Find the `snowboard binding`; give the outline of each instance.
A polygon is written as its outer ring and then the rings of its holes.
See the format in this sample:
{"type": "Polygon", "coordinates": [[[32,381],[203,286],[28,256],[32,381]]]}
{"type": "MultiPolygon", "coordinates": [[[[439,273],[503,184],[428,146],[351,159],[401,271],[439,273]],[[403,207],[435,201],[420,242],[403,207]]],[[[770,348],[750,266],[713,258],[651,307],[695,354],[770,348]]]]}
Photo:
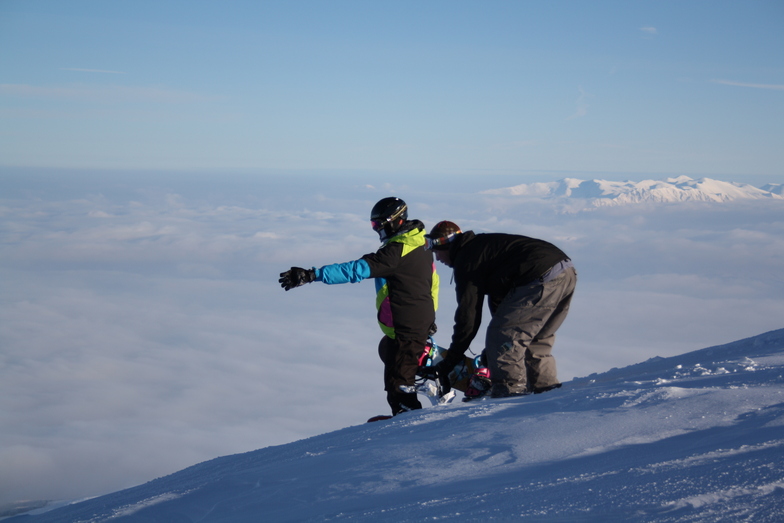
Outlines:
{"type": "Polygon", "coordinates": [[[473,399],[483,396],[490,390],[490,374],[483,355],[472,358],[466,357],[450,372],[448,377],[452,390],[444,394],[439,377],[436,370],[436,365],[446,357],[447,350],[437,345],[431,336],[419,358],[419,364],[416,381],[416,389],[418,393],[427,397],[433,405],[449,403],[455,398],[455,390],[462,391],[467,399],[473,399]]]}

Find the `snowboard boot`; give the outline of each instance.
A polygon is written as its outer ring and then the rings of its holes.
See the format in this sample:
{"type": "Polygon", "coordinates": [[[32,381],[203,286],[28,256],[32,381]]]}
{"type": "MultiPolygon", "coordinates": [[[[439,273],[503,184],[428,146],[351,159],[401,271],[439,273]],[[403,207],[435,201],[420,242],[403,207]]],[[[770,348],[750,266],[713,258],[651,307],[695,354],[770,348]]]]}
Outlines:
{"type": "MultiPolygon", "coordinates": [[[[389,392],[387,400],[392,410],[393,415],[397,415],[404,412],[421,409],[422,405],[417,398],[416,392],[402,392],[404,386],[401,386],[401,392],[389,392]]],[[[416,389],[412,387],[415,391],[416,389]]]]}
{"type": "Polygon", "coordinates": [[[542,387],[534,387],[532,391],[535,394],[537,394],[553,390],[561,387],[563,385],[560,383],[558,383],[553,385],[542,387]]]}
{"type": "Polygon", "coordinates": [[[532,393],[526,390],[518,391],[511,391],[507,385],[503,383],[493,383],[490,393],[491,398],[502,398],[522,396],[531,394],[532,393]]]}

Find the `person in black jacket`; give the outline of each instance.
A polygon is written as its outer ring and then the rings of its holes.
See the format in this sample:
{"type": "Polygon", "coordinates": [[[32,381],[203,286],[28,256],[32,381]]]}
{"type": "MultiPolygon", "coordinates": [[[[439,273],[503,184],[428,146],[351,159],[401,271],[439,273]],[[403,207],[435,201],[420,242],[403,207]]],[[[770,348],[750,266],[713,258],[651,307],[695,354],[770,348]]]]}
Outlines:
{"type": "Polygon", "coordinates": [[[442,379],[460,362],[480,327],[484,299],[486,295],[492,316],[486,332],[485,353],[492,383],[491,397],[503,397],[542,392],[560,387],[552,351],[556,332],[566,318],[575,287],[577,274],[569,257],[557,247],[545,241],[524,236],[498,233],[476,234],[472,231],[462,232],[454,222],[442,221],[435,225],[427,237],[427,248],[433,250],[437,260],[454,269],[457,300],[453,338],[445,358],[439,365],[437,370],[442,379]]]}

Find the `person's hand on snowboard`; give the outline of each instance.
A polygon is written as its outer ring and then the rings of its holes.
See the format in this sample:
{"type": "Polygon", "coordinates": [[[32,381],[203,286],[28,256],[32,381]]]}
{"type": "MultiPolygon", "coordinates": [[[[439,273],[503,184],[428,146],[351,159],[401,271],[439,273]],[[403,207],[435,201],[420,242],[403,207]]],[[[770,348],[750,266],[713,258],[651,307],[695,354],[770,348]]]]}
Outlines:
{"type": "Polygon", "coordinates": [[[449,378],[449,374],[453,369],[455,365],[445,360],[441,360],[435,367],[435,372],[441,387],[441,395],[443,396],[449,393],[452,388],[451,383],[449,378]]]}

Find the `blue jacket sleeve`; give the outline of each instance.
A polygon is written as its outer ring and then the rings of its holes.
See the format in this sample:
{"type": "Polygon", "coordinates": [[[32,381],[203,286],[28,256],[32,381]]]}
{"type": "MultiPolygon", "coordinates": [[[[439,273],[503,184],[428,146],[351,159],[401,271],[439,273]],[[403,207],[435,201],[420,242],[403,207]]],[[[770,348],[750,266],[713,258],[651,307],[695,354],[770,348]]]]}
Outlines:
{"type": "Polygon", "coordinates": [[[356,283],[370,277],[370,267],[364,259],[360,259],[354,261],[328,265],[315,269],[316,275],[316,281],[321,281],[327,284],[356,283]]]}

